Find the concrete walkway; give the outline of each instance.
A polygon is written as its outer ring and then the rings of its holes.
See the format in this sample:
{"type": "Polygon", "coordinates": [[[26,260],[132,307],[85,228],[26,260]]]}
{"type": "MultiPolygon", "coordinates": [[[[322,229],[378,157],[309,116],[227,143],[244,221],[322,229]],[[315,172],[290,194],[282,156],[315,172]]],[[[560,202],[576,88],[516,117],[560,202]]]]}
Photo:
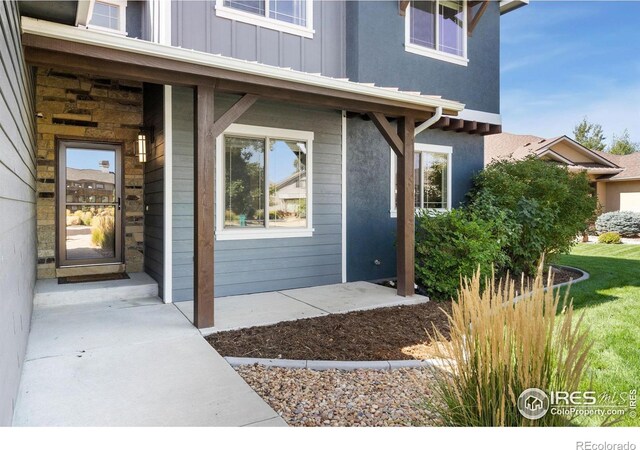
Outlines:
{"type": "Polygon", "coordinates": [[[15,426],[284,426],[285,422],[256,394],[173,305],[164,305],[157,297],[137,300],[119,300],[35,309],[14,421],[15,426]]]}
{"type": "MultiPolygon", "coordinates": [[[[368,282],[352,282],[348,283],[272,292],[215,298],[215,327],[200,330],[205,336],[216,332],[256,326],[270,325],[281,322],[375,308],[423,303],[429,300],[425,296],[415,295],[409,298],[397,296],[396,290],[368,282]]],[[[191,322],[193,318],[193,301],[176,303],[176,305],[191,322]]]]}

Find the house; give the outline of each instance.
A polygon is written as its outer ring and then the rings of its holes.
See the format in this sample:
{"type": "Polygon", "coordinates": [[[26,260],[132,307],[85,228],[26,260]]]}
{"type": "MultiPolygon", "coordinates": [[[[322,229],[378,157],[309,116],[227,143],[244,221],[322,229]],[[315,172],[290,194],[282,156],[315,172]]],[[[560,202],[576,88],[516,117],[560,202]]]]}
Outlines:
{"type": "Polygon", "coordinates": [[[0,5],[2,82],[0,150],[0,204],[5,212],[0,219],[0,340],[0,424],[10,420],[28,333],[36,282],[70,275],[112,272],[147,273],[156,284],[163,302],[194,301],[196,327],[209,327],[214,321],[214,297],[398,276],[398,295],[411,296],[414,290],[414,208],[450,209],[460,203],[468,189],[472,174],[483,167],[483,136],[501,132],[499,100],[499,15],[523,5],[527,1],[394,1],[245,0],[161,1],[94,0],[34,2],[13,0],[0,5]],[[88,251],[88,230],[67,222],[66,210],[94,214],[97,208],[114,219],[101,251],[88,251]]]}
{"type": "Polygon", "coordinates": [[[484,159],[485,165],[496,159],[512,158],[517,160],[530,156],[535,156],[541,159],[566,166],[569,171],[576,172],[585,172],[588,176],[597,195],[602,211],[606,212],[622,210],[640,212],[640,152],[628,155],[614,155],[606,152],[596,151],[587,148],[567,136],[561,136],[549,139],[530,135],[519,135],[507,133],[501,133],[485,137],[485,148],[484,159]]]}

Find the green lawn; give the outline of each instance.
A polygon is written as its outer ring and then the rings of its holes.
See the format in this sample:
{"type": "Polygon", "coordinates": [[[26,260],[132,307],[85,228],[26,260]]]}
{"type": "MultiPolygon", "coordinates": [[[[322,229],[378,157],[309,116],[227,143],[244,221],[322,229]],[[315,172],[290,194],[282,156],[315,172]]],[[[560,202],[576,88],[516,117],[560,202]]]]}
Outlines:
{"type": "MultiPolygon", "coordinates": [[[[590,279],[572,286],[570,292],[576,311],[585,313],[585,323],[590,329],[594,342],[589,374],[592,378],[592,389],[599,393],[627,391],[640,388],[640,245],[578,244],[570,254],[558,258],[558,263],[583,269],[590,273],[590,279]]],[[[624,425],[640,425],[640,418],[628,418],[621,423],[624,425]]],[[[586,420],[587,425],[597,425],[602,419],[586,420]]]]}

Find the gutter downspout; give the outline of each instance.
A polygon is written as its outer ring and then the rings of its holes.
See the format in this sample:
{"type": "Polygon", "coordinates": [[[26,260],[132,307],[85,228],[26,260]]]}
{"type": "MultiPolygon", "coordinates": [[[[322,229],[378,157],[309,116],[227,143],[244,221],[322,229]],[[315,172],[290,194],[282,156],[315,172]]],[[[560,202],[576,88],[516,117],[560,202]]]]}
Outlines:
{"type": "Polygon", "coordinates": [[[435,114],[430,118],[415,129],[414,136],[416,136],[434,124],[442,117],[443,109],[440,105],[436,109],[435,114]]]}

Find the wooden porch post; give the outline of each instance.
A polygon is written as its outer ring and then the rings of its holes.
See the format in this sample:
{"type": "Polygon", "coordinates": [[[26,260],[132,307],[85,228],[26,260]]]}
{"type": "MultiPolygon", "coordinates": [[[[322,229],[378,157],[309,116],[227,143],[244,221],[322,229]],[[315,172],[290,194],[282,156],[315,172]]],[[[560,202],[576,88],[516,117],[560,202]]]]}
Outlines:
{"type": "Polygon", "coordinates": [[[197,328],[205,328],[214,326],[214,197],[216,141],[213,133],[214,125],[214,85],[201,85],[196,87],[195,98],[195,153],[194,188],[195,192],[194,219],[194,324],[197,328]]]}
{"type": "Polygon", "coordinates": [[[414,187],[414,165],[415,119],[409,115],[398,119],[398,135],[402,142],[402,155],[398,155],[398,175],[397,236],[397,276],[398,280],[397,291],[399,296],[412,296],[415,292],[414,288],[415,276],[414,258],[415,254],[415,210],[414,187]]]}

